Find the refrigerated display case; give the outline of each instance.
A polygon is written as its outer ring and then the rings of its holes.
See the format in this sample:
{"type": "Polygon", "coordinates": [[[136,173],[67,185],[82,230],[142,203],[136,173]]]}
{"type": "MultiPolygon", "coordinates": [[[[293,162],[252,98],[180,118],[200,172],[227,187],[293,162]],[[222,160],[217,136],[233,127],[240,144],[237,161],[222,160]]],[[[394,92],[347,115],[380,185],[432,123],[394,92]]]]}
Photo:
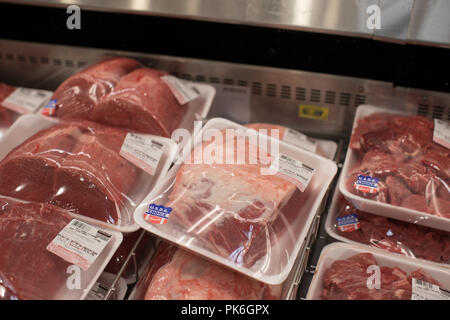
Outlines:
{"type": "MultiPolygon", "coordinates": [[[[314,138],[334,141],[337,146],[333,159],[339,170],[308,227],[292,268],[283,284],[283,299],[305,299],[321,252],[325,245],[337,241],[327,234],[324,225],[348,147],[356,110],[361,105],[385,106],[394,111],[450,121],[450,86],[447,72],[450,49],[450,26],[447,17],[450,12],[450,4],[445,0],[428,1],[408,0],[395,1],[381,0],[336,1],[328,0],[241,0],[219,1],[213,0],[101,1],[22,0],[24,1],[0,1],[0,81],[15,86],[54,91],[63,81],[82,69],[106,57],[123,56],[138,60],[143,66],[163,70],[179,78],[215,87],[215,96],[206,119],[225,118],[240,124],[257,123],[270,123],[297,130],[314,138]],[[80,9],[80,29],[68,27],[68,20],[76,11],[80,9]]],[[[151,258],[159,241],[157,237],[149,239],[142,229],[116,272],[99,279],[90,297],[105,299],[127,299],[151,258]],[[150,247],[144,254],[139,246],[150,247]],[[127,287],[124,294],[124,281],[127,287]]]]}

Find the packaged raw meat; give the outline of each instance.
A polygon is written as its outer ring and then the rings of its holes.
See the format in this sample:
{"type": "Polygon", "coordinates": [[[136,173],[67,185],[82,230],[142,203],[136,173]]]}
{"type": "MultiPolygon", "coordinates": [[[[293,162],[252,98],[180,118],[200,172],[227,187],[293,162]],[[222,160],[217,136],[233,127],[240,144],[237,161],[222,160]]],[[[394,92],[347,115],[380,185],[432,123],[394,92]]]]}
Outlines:
{"type": "Polygon", "coordinates": [[[335,243],[325,247],[322,252],[310,287],[308,292],[307,299],[312,300],[322,299],[329,300],[399,300],[434,299],[438,298],[445,299],[450,299],[449,291],[443,291],[450,289],[450,270],[434,266],[430,264],[422,264],[418,260],[372,248],[340,243],[335,243]]]}
{"type": "Polygon", "coordinates": [[[395,253],[403,254],[409,257],[427,260],[433,262],[438,263],[444,266],[450,267],[450,233],[376,215],[361,211],[357,209],[336,190],[328,215],[326,225],[326,229],[330,236],[342,241],[355,244],[359,243],[368,245],[395,253]]]}
{"type": "Polygon", "coordinates": [[[179,103],[169,87],[161,78],[168,73],[148,68],[140,68],[122,77],[118,84],[113,88],[112,92],[102,97],[92,112],[92,118],[96,121],[106,124],[130,129],[136,132],[140,132],[163,136],[170,137],[172,133],[180,124],[187,111],[188,106],[179,103]]]}
{"type": "Polygon", "coordinates": [[[257,131],[263,130],[267,130],[266,134],[268,133],[270,136],[275,137],[275,132],[277,132],[272,130],[278,130],[276,137],[282,141],[288,143],[292,145],[327,158],[333,160],[336,153],[337,147],[337,143],[333,141],[329,140],[317,139],[311,138],[299,132],[289,128],[282,126],[273,124],[261,123],[251,123],[244,126],[251,128],[257,131]]]}
{"type": "Polygon", "coordinates": [[[343,178],[340,183],[339,188],[342,194],[351,201],[360,210],[369,212],[448,231],[450,231],[450,150],[445,146],[435,142],[435,121],[419,116],[401,114],[371,106],[358,107],[349,148],[343,170],[343,178]]]}
{"type": "Polygon", "coordinates": [[[136,60],[123,57],[115,57],[97,63],[86,68],[65,80],[55,91],[52,100],[56,100],[56,105],[55,116],[62,118],[75,118],[79,119],[92,120],[91,115],[94,108],[102,97],[110,92],[119,82],[122,77],[140,66],[140,63],[136,60]]]}
{"type": "Polygon", "coordinates": [[[171,77],[167,72],[143,67],[135,60],[122,57],[116,57],[98,63],[83,70],[64,81],[55,92],[49,106],[55,110],[44,109],[44,114],[50,114],[63,119],[81,119],[93,121],[141,133],[151,134],[159,136],[170,137],[173,131],[180,127],[192,131],[194,120],[201,120],[206,116],[215,93],[215,89],[211,86],[203,84],[196,84],[171,77]],[[180,92],[192,94],[181,104],[177,98],[180,92]],[[178,86],[183,86],[182,90],[168,82],[167,77],[178,86]]]}
{"type": "Polygon", "coordinates": [[[139,168],[122,155],[124,142],[131,134],[118,129],[83,120],[59,121],[37,115],[25,115],[18,120],[0,143],[0,194],[24,200],[52,204],[68,210],[72,213],[88,218],[89,221],[126,232],[138,230],[132,215],[136,206],[155,185],[168,169],[174,156],[176,145],[170,140],[162,137],[144,136],[157,145],[157,150],[151,156],[155,158],[153,175],[139,168]]]}
{"type": "Polygon", "coordinates": [[[83,299],[119,245],[123,236],[117,232],[110,232],[112,238],[88,270],[84,271],[80,268],[67,262],[55,254],[47,250],[47,247],[60,232],[73,219],[67,211],[53,205],[20,201],[5,197],[0,197],[0,300],[31,299],[83,299]]]}
{"type": "Polygon", "coordinates": [[[271,286],[243,276],[236,272],[215,264],[193,254],[178,248],[166,242],[162,242],[152,259],[147,269],[132,294],[132,298],[136,300],[270,300],[279,299],[280,292],[279,287],[271,286]]]}
{"type": "Polygon", "coordinates": [[[209,121],[195,142],[193,151],[171,169],[164,182],[147,196],[135,212],[135,220],[143,228],[161,237],[242,273],[269,284],[280,284],[286,279],[325,194],[336,172],[336,165],[331,161],[300,149],[287,145],[227,120],[218,118],[209,121]],[[280,162],[280,170],[269,173],[277,158],[280,162]],[[243,136],[233,134],[240,132],[243,136]]]}

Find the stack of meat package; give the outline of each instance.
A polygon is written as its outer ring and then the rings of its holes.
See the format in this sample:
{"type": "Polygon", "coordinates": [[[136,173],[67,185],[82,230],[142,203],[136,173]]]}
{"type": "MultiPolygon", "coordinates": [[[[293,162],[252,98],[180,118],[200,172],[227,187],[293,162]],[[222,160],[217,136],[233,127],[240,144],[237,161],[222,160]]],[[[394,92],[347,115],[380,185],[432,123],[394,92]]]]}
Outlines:
{"type": "MultiPolygon", "coordinates": [[[[167,85],[160,78],[164,72],[140,67],[137,61],[126,58],[112,58],[87,68],[64,81],[55,92],[51,102],[55,106],[53,110],[60,119],[48,127],[20,142],[0,161],[0,196],[5,197],[0,204],[0,289],[5,288],[6,294],[0,298],[49,299],[57,297],[57,289],[64,285],[59,276],[66,278],[67,262],[46,250],[47,245],[70,220],[73,213],[109,225],[119,226],[125,214],[131,219],[136,204],[132,194],[142,171],[119,154],[128,132],[124,129],[168,137],[179,124],[188,106],[180,105],[167,85]]],[[[10,87],[0,85],[0,100],[11,91],[10,87]]],[[[3,121],[6,113],[0,108],[0,116],[3,121]]]]}
{"type": "Polygon", "coordinates": [[[381,251],[378,255],[390,262],[385,261],[381,264],[368,248],[366,253],[363,246],[349,247],[343,250],[345,259],[329,258],[333,254],[331,247],[322,251],[320,275],[315,278],[320,282],[316,287],[321,288],[320,299],[370,299],[407,300],[418,297],[428,299],[433,296],[445,297],[450,285],[450,234],[444,224],[443,231],[420,225],[430,215],[450,219],[450,150],[443,144],[436,140],[438,122],[424,117],[412,115],[402,115],[369,106],[362,106],[358,111],[341,179],[340,188],[334,198],[327,228],[329,234],[347,242],[368,245],[381,251]],[[374,289],[369,284],[374,266],[380,267],[381,286],[374,289]],[[434,277],[444,273],[444,282],[437,281],[434,277]],[[433,289],[434,293],[424,292],[420,286],[433,289]],[[348,257],[351,250],[364,252],[348,257]],[[405,258],[391,257],[391,253],[402,254],[405,258]],[[370,213],[362,209],[370,207],[370,213]],[[399,207],[392,210],[392,206],[399,207]],[[408,271],[402,266],[407,266],[408,271]]]}
{"type": "Polygon", "coordinates": [[[376,112],[358,120],[350,141],[349,147],[357,158],[355,165],[350,170],[345,178],[347,182],[346,189],[350,192],[364,198],[426,213],[450,219],[450,150],[446,147],[437,143],[433,139],[435,126],[433,120],[420,116],[406,116],[380,112],[376,112]],[[358,179],[360,175],[377,179],[377,192],[358,187],[358,179]]]}
{"type": "Polygon", "coordinates": [[[135,298],[164,299],[281,299],[282,291],[292,284],[285,280],[290,276],[323,198],[337,170],[335,162],[270,138],[268,134],[261,134],[228,120],[216,118],[208,121],[203,128],[203,140],[197,140],[191,152],[171,169],[165,182],[141,203],[141,210],[135,210],[135,220],[144,229],[181,247],[169,249],[169,259],[161,259],[161,265],[151,263],[148,280],[135,298]],[[290,171],[282,175],[285,163],[280,164],[278,172],[273,166],[277,159],[288,162],[290,171]],[[153,213],[155,209],[168,210],[167,221],[161,223],[161,218],[153,213]]]}
{"type": "Polygon", "coordinates": [[[244,276],[213,263],[167,243],[161,242],[147,269],[135,288],[133,299],[158,300],[271,300],[280,298],[280,287],[270,286],[244,276]]]}

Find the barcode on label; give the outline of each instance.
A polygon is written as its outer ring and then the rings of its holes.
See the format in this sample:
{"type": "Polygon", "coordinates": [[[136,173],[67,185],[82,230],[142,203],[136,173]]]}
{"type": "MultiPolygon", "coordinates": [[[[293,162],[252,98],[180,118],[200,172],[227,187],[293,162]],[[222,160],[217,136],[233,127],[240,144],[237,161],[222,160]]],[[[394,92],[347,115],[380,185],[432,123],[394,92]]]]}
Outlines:
{"type": "Polygon", "coordinates": [[[73,220],[73,221],[72,225],[88,233],[89,233],[92,228],[92,227],[82,222],[77,220],[73,220]]]}
{"type": "Polygon", "coordinates": [[[412,292],[411,299],[414,300],[450,300],[450,292],[447,290],[441,288],[437,285],[418,279],[414,278],[412,280],[412,292]]]}
{"type": "Polygon", "coordinates": [[[421,286],[424,287],[431,289],[435,289],[435,288],[439,289],[439,287],[433,284],[426,282],[422,280],[416,279],[416,284],[421,286]]]}
{"type": "Polygon", "coordinates": [[[112,238],[112,234],[110,234],[104,230],[100,230],[94,226],[72,218],[72,221],[64,227],[47,247],[47,250],[55,254],[70,263],[77,265],[86,271],[94,263],[96,259],[106,247],[112,238]]]}

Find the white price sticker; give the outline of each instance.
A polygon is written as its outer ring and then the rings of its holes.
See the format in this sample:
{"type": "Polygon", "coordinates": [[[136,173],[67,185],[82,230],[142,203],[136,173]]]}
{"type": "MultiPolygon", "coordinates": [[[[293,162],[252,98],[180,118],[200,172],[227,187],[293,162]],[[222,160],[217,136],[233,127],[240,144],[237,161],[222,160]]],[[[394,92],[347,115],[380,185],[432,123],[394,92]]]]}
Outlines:
{"type": "Polygon", "coordinates": [[[43,106],[48,102],[50,98],[54,93],[50,91],[31,89],[19,87],[14,91],[2,102],[3,106],[14,111],[22,114],[26,114],[33,113],[43,106]]]}
{"type": "Polygon", "coordinates": [[[120,155],[140,168],[147,172],[151,175],[154,175],[163,153],[163,144],[153,140],[147,135],[142,134],[128,133],[125,139],[121,148],[120,155]]]}
{"type": "Polygon", "coordinates": [[[47,247],[47,250],[57,255],[68,262],[76,265],[86,271],[94,262],[104,249],[111,239],[112,235],[103,230],[97,228],[91,225],[76,219],[73,219],[70,223],[66,225],[47,247]]]}
{"type": "Polygon", "coordinates": [[[167,84],[174,95],[180,104],[183,105],[195,99],[200,96],[200,94],[194,85],[190,85],[187,81],[180,79],[170,75],[167,75],[160,78],[167,84]]]}
{"type": "Polygon", "coordinates": [[[271,165],[271,169],[279,171],[276,174],[289,181],[297,186],[302,193],[306,188],[311,180],[314,174],[315,170],[302,162],[288,156],[280,153],[277,161],[273,161],[271,165]]]}
{"type": "Polygon", "coordinates": [[[446,122],[438,119],[434,119],[434,126],[433,141],[449,149],[450,149],[450,127],[449,123],[446,122]]]}
{"type": "Polygon", "coordinates": [[[285,132],[282,141],[286,142],[295,146],[302,149],[306,150],[310,152],[315,153],[317,148],[317,141],[314,139],[294,130],[288,128],[285,132]]]}
{"type": "Polygon", "coordinates": [[[412,278],[412,293],[411,300],[450,300],[450,292],[446,290],[442,289],[438,286],[434,284],[429,283],[425,281],[412,278]]]}

